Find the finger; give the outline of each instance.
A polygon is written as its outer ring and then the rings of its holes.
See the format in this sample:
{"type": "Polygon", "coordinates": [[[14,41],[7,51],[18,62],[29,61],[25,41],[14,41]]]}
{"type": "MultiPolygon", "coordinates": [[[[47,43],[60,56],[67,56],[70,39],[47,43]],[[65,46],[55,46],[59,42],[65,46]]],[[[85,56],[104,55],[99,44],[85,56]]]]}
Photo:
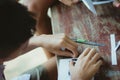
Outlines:
{"type": "Polygon", "coordinates": [[[71,60],[69,64],[70,68],[73,68],[74,64],[75,63],[71,60]]]}
{"type": "Polygon", "coordinates": [[[66,38],[65,37],[66,41],[74,46],[78,47],[78,44],[72,40],[67,37],[66,38]]]}
{"type": "Polygon", "coordinates": [[[96,51],[93,47],[87,55],[88,59],[90,59],[95,55],[96,51]]]}
{"type": "Polygon", "coordinates": [[[99,53],[94,53],[96,54],[92,57],[91,62],[93,63],[95,63],[100,59],[101,55],[100,57],[99,53]]]}
{"type": "Polygon", "coordinates": [[[65,38],[66,42],[67,43],[72,45],[70,46],[73,46],[77,48],[78,48],[78,44],[70,39],[69,38],[65,38]]]}
{"type": "Polygon", "coordinates": [[[68,43],[67,42],[64,46],[65,48],[72,52],[72,57],[77,57],[78,55],[78,53],[77,48],[79,48],[68,43]]]}
{"type": "Polygon", "coordinates": [[[69,66],[70,72],[72,72],[74,66],[74,62],[72,61],[70,61],[69,66]]]}
{"type": "Polygon", "coordinates": [[[72,39],[66,38],[66,41],[73,46],[75,46],[76,47],[78,52],[81,53],[82,51],[82,46],[76,42],[74,41],[76,40],[72,39]]]}
{"type": "Polygon", "coordinates": [[[58,50],[54,52],[59,54],[57,55],[69,57],[73,57],[73,54],[69,51],[64,50],[66,51],[64,51],[58,50]]]}
{"type": "Polygon", "coordinates": [[[95,68],[98,70],[103,63],[103,62],[104,61],[100,60],[96,62],[98,63],[95,64],[95,68]]]}
{"type": "Polygon", "coordinates": [[[77,57],[78,55],[78,49],[77,51],[78,47],[77,43],[76,43],[70,39],[69,40],[69,36],[68,38],[65,34],[61,34],[64,36],[64,41],[62,42],[62,46],[73,53],[73,56],[71,57],[77,57]]]}
{"type": "Polygon", "coordinates": [[[86,48],[78,58],[79,59],[83,58],[84,57],[88,54],[91,49],[90,48],[86,48]]]}
{"type": "Polygon", "coordinates": [[[76,48],[75,49],[77,50],[78,53],[78,44],[72,40],[67,37],[66,38],[66,42],[67,40],[68,44],[72,44],[70,45],[76,48]]]}

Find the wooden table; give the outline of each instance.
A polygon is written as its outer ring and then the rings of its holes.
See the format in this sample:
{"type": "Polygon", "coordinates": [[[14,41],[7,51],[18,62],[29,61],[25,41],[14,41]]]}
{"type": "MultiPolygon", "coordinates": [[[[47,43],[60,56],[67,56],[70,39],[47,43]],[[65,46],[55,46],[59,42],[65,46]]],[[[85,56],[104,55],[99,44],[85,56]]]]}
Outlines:
{"type": "Polygon", "coordinates": [[[54,34],[59,33],[65,33],[71,38],[80,38],[96,42],[103,43],[107,46],[101,47],[92,46],[81,44],[79,45],[82,46],[83,50],[86,47],[94,47],[99,51],[105,62],[105,63],[101,68],[99,72],[95,75],[95,80],[120,80],[120,50],[117,51],[118,66],[112,66],[111,63],[111,49],[110,38],[110,34],[115,34],[117,42],[118,41],[120,40],[120,9],[114,8],[112,4],[112,3],[105,4],[103,5],[99,5],[95,6],[96,10],[98,15],[97,16],[92,13],[92,12],[87,9],[85,5],[81,2],[71,7],[69,7],[59,3],[51,8],[52,16],[52,26],[53,32],[54,34]]]}

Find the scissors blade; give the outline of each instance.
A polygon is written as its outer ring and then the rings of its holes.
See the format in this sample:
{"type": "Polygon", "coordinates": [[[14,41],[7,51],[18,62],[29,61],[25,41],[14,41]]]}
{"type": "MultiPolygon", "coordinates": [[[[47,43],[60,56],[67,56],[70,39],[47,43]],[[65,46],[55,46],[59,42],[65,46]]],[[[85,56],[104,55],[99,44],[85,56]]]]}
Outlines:
{"type": "Polygon", "coordinates": [[[89,41],[82,39],[71,39],[74,41],[78,43],[80,43],[88,45],[99,46],[105,46],[105,44],[101,43],[100,43],[89,41]]]}
{"type": "Polygon", "coordinates": [[[83,2],[89,10],[95,14],[97,14],[96,10],[95,9],[92,1],[90,0],[82,0],[83,2]]]}
{"type": "Polygon", "coordinates": [[[105,44],[99,43],[88,41],[87,41],[82,44],[86,44],[96,46],[105,46],[105,44]]]}
{"type": "Polygon", "coordinates": [[[105,0],[103,1],[93,1],[93,5],[97,5],[109,3],[114,1],[116,0],[105,0]]]}

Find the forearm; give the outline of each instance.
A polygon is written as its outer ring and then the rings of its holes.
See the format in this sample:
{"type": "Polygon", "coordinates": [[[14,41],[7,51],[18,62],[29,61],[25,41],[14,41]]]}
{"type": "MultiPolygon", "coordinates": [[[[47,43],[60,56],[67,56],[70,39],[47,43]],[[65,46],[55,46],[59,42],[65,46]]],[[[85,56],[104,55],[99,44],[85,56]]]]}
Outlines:
{"type": "Polygon", "coordinates": [[[38,37],[32,37],[23,44],[20,46],[19,51],[22,55],[23,54],[30,51],[34,49],[42,46],[42,41],[40,40],[42,40],[40,36],[39,35],[39,39],[36,38],[38,37]]]}
{"type": "Polygon", "coordinates": [[[52,42],[50,46],[48,46],[50,40],[49,40],[52,35],[41,34],[43,35],[35,36],[31,37],[27,42],[27,44],[26,42],[27,46],[25,50],[26,51],[28,51],[34,49],[38,47],[41,47],[46,48],[47,46],[49,47],[54,44],[52,42]]]}

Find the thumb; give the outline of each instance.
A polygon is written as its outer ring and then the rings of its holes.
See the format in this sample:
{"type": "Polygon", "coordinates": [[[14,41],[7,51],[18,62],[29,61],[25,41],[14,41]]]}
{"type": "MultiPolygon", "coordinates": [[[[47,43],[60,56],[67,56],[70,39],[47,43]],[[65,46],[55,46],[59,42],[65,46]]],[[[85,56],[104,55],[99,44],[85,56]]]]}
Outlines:
{"type": "Polygon", "coordinates": [[[67,51],[58,51],[59,53],[59,55],[69,57],[73,57],[74,56],[71,52],[67,51]]]}
{"type": "Polygon", "coordinates": [[[69,66],[70,72],[73,70],[74,66],[74,62],[72,60],[69,62],[69,66]]]}

